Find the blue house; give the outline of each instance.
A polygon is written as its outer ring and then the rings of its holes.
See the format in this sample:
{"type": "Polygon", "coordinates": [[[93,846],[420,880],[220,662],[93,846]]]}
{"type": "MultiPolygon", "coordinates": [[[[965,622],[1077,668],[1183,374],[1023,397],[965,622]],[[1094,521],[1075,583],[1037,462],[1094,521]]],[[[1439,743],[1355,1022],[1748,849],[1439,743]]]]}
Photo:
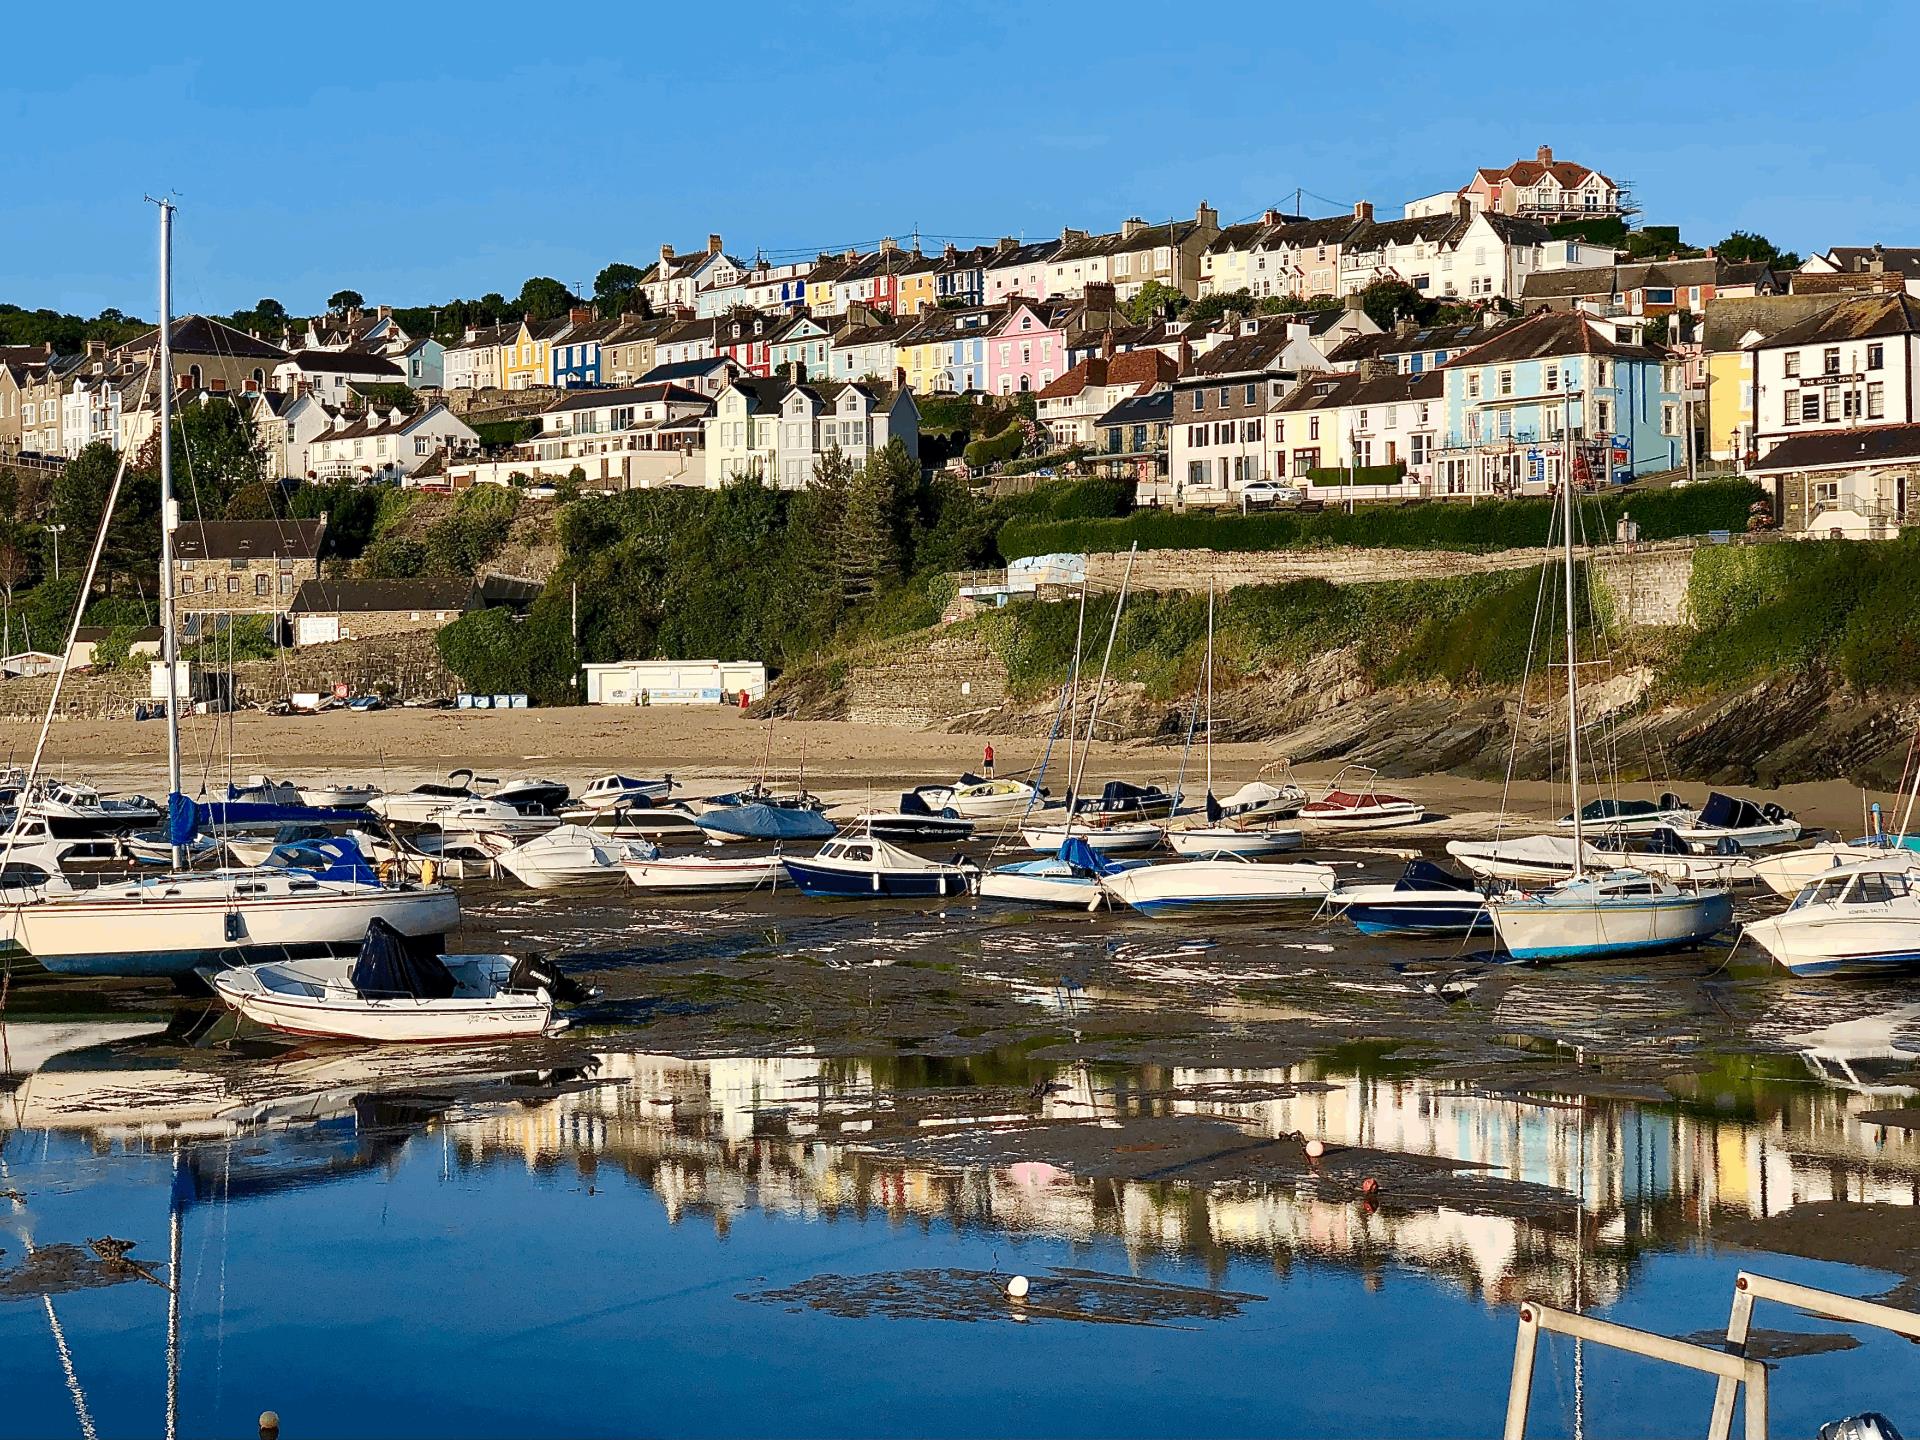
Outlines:
{"type": "Polygon", "coordinates": [[[587,319],[572,324],[553,341],[550,348],[552,385],[564,389],[594,388],[602,384],[602,342],[619,328],[622,322],[618,319],[599,320],[587,319]]]}
{"type": "Polygon", "coordinates": [[[1619,483],[1683,463],[1680,396],[1667,386],[1665,350],[1644,342],[1641,320],[1603,319],[1580,312],[1543,312],[1499,331],[1444,363],[1444,414],[1435,457],[1435,490],[1445,494],[1536,493],[1556,485],[1569,461],[1583,484],[1619,483]]]}

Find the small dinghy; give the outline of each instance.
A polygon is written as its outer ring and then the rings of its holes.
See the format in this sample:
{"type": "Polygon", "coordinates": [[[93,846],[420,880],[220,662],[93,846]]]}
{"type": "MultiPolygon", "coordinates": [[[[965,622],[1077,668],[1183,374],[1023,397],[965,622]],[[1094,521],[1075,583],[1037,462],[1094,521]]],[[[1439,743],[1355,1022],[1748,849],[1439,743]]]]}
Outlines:
{"type": "Polygon", "coordinates": [[[1300,813],[1309,798],[1301,787],[1290,782],[1278,786],[1256,779],[1218,801],[1209,795],[1207,814],[1210,822],[1232,821],[1240,823],[1261,823],[1292,818],[1300,813]]]}
{"type": "Polygon", "coordinates": [[[969,890],[972,870],[963,865],[933,861],[879,839],[862,835],[832,839],[815,855],[806,859],[787,858],[784,862],[788,875],[802,892],[811,897],[838,898],[922,898],[964,894],[969,890]]]}
{"type": "MultiPolygon", "coordinates": [[[[134,832],[121,836],[118,841],[119,848],[125,857],[143,865],[171,865],[175,855],[168,831],[162,829],[134,832]]],[[[221,848],[221,842],[211,835],[196,832],[183,847],[188,866],[216,857],[221,848]]]]}
{"type": "Polygon", "coordinates": [[[1380,791],[1376,786],[1377,772],[1366,766],[1347,766],[1340,771],[1325,794],[1303,806],[1299,813],[1300,821],[1324,828],[1355,831],[1390,828],[1416,823],[1424,818],[1424,806],[1406,798],[1380,791]]]}
{"type": "Polygon", "coordinates": [[[1778,805],[1770,803],[1764,805],[1720,792],[1712,792],[1693,823],[1672,827],[1680,840],[1694,850],[1710,853],[1723,838],[1744,850],[1790,844],[1799,839],[1802,832],[1801,824],[1778,805]]]}
{"type": "Polygon", "coordinates": [[[637,797],[611,809],[599,810],[576,807],[562,812],[563,823],[587,826],[611,840],[670,840],[701,841],[707,838],[694,811],[683,803],[657,804],[637,797]]]}
{"type": "Polygon", "coordinates": [[[913,792],[935,812],[950,812],[958,817],[975,820],[1018,816],[1046,807],[1046,791],[1024,781],[1013,779],[988,779],[968,772],[952,785],[919,787],[913,792]]]}
{"type": "Polygon", "coordinates": [[[1309,863],[1264,865],[1245,859],[1225,857],[1145,865],[1102,877],[1103,891],[1151,918],[1202,911],[1252,911],[1325,899],[1335,886],[1335,872],[1328,865],[1309,863]]]}
{"type": "Polygon", "coordinates": [[[284,823],[269,835],[254,834],[229,836],[224,842],[229,856],[236,865],[251,867],[265,864],[274,851],[284,845],[291,845],[330,838],[334,832],[329,825],[314,822],[284,823]]]}
{"type": "Polygon", "coordinates": [[[381,788],[375,785],[343,783],[330,786],[299,786],[296,791],[300,802],[310,807],[324,809],[364,809],[382,794],[381,788]]]}
{"type": "Polygon", "coordinates": [[[1303,838],[1300,830],[1276,826],[1240,827],[1230,824],[1209,825],[1181,828],[1167,828],[1165,839],[1175,852],[1188,856],[1232,856],[1251,858],[1293,851],[1301,847],[1303,838]]]}
{"type": "Polygon", "coordinates": [[[776,854],[767,856],[741,857],[698,855],[647,858],[637,855],[622,861],[622,869],[631,883],[642,890],[661,894],[774,889],[787,878],[783,860],[776,854]]]}
{"type": "Polygon", "coordinates": [[[589,828],[573,825],[562,825],[499,854],[497,864],[519,882],[539,891],[620,880],[623,874],[621,866],[628,853],[625,847],[610,842],[589,828]]]}
{"type": "Polygon", "coordinates": [[[897,843],[919,843],[923,844],[960,843],[971,839],[975,830],[975,821],[951,813],[937,812],[915,790],[901,794],[898,811],[862,813],[853,820],[853,827],[880,839],[897,843]]]}
{"type": "Polygon", "coordinates": [[[1328,908],[1347,917],[1363,935],[1424,934],[1468,935],[1490,928],[1485,895],[1468,877],[1453,874],[1430,860],[1416,859],[1409,862],[1396,882],[1339,887],[1328,898],[1328,908]]]}
{"type": "Polygon", "coordinates": [[[438,956],[375,918],[357,957],[261,962],[212,973],[209,978],[216,995],[244,1017],[272,1029],[296,1035],[389,1043],[475,1042],[550,1034],[565,1026],[555,1013],[556,998],[588,995],[551,966],[501,955],[438,956]]]}

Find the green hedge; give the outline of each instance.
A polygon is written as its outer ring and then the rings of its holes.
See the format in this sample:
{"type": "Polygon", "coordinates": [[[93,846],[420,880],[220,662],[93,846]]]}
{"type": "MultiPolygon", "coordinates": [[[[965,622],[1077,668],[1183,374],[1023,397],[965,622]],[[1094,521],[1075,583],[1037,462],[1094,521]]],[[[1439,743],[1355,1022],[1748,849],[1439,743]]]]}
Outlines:
{"type": "Polygon", "coordinates": [[[1397,462],[1389,465],[1355,467],[1351,469],[1322,467],[1310,469],[1307,474],[1311,484],[1315,486],[1374,485],[1392,485],[1402,483],[1405,478],[1405,466],[1397,462]]]}
{"type": "Polygon", "coordinates": [[[1012,459],[1019,454],[1023,444],[1024,434],[1019,422],[1015,422],[995,436],[970,442],[963,451],[965,462],[972,469],[979,469],[1012,459]]]}
{"type": "MultiPolygon", "coordinates": [[[[1313,514],[1142,510],[1124,518],[1045,521],[1016,517],[1000,529],[999,550],[1008,559],[1037,554],[1123,551],[1136,541],[1143,549],[1188,548],[1246,551],[1348,545],[1370,547],[1488,551],[1545,544],[1554,501],[1544,498],[1475,501],[1446,500],[1415,506],[1367,505],[1351,515],[1336,510],[1313,514]]],[[[1622,511],[1632,514],[1644,540],[1680,537],[1719,529],[1744,531],[1749,506],[1763,495],[1757,485],[1728,481],[1649,491],[1610,494],[1582,503],[1582,530],[1595,540],[1610,537],[1622,511]]]]}

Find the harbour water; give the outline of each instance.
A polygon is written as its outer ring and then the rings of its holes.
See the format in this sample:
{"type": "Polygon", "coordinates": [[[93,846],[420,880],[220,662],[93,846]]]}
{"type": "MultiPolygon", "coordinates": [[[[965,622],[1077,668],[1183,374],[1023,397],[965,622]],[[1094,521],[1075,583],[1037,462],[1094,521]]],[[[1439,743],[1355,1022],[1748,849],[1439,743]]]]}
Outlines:
{"type": "MultiPolygon", "coordinates": [[[[1721,1332],[1740,1268],[1913,1305],[1920,1216],[1920,1004],[1901,986],[1798,985],[1719,953],[1617,966],[1524,972],[1357,938],[1330,921],[1218,925],[1202,937],[1114,917],[1014,914],[980,906],[836,908],[748,895],[710,906],[648,906],[622,896],[552,899],[490,886],[470,889],[467,944],[554,950],[608,991],[557,1041],[480,1051],[284,1045],[152,987],[54,985],[15,969],[0,1104],[0,1435],[155,1434],[167,1428],[170,1384],[179,1433],[244,1433],[270,1408],[291,1434],[1485,1434],[1498,1430],[1523,1296],[1679,1336],[1721,1332]],[[1466,1000],[1449,1006],[1417,988],[1423,962],[1477,978],[1466,1000]],[[89,1240],[132,1240],[131,1266],[95,1259],[89,1240]]],[[[1905,1341],[1762,1310],[1778,1359],[1774,1433],[1797,1434],[1861,1408],[1920,1418],[1920,1364],[1905,1341]]],[[[1712,1382],[1561,1342],[1542,1350],[1533,1433],[1658,1435],[1703,1428],[1712,1382]]]]}

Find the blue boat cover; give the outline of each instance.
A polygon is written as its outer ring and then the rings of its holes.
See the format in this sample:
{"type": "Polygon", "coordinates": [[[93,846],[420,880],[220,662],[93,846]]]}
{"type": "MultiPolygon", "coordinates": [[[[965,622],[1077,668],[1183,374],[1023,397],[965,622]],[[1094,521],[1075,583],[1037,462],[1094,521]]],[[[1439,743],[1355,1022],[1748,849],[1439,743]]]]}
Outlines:
{"type": "Polygon", "coordinates": [[[746,838],[774,841],[817,839],[833,836],[837,827],[818,812],[762,803],[751,803],[720,809],[697,817],[696,822],[702,829],[746,838]]]}
{"type": "Polygon", "coordinates": [[[1435,862],[1424,859],[1416,859],[1409,862],[1403,870],[1398,887],[1405,890],[1447,891],[1451,890],[1468,891],[1474,890],[1474,882],[1469,878],[1451,873],[1435,862]]]}
{"type": "Polygon", "coordinates": [[[381,918],[372,918],[350,977],[354,990],[363,998],[409,997],[423,999],[445,999],[453,996],[457,983],[445,964],[426,947],[412,943],[381,918]]]}
{"type": "Polygon", "coordinates": [[[1125,867],[1108,858],[1089,844],[1082,836],[1070,836],[1059,850],[1059,858],[1074,869],[1095,875],[1106,875],[1116,873],[1125,867]]]}
{"type": "Polygon", "coordinates": [[[242,824],[258,825],[306,822],[325,824],[355,824],[370,821],[370,813],[363,809],[328,809],[231,800],[196,802],[181,794],[169,794],[168,829],[170,843],[185,845],[197,830],[208,830],[215,826],[242,824]]]}
{"type": "Polygon", "coordinates": [[[318,879],[378,884],[378,876],[353,839],[345,837],[330,837],[278,844],[270,853],[265,864],[272,867],[303,870],[318,879]]]}

